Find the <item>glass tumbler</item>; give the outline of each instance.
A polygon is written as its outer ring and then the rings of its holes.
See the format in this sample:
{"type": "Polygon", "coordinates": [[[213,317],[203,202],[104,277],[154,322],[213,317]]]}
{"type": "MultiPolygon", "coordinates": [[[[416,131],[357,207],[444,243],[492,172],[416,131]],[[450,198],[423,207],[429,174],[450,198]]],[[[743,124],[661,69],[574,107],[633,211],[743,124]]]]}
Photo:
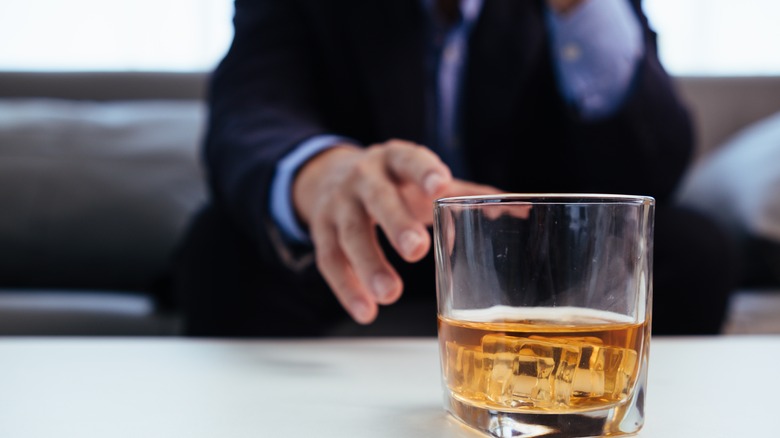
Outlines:
{"type": "Polygon", "coordinates": [[[446,410],[463,423],[495,437],[539,436],[576,437],[634,434],[643,426],[651,315],[654,201],[651,197],[596,194],[509,194],[503,195],[437,199],[435,204],[434,235],[438,308],[438,332],[446,410]]]}

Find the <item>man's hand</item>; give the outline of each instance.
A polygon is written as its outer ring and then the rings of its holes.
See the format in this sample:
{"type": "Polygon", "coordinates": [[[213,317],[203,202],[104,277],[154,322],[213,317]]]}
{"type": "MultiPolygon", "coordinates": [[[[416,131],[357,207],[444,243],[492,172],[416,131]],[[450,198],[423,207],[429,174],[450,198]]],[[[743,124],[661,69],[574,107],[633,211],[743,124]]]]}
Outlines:
{"type": "Polygon", "coordinates": [[[448,167],[429,149],[406,141],[393,140],[364,149],[351,146],[336,147],[319,154],[304,165],[296,177],[293,187],[293,202],[300,219],[308,226],[315,250],[317,267],[342,305],[358,323],[368,324],[376,318],[379,304],[392,304],[402,295],[403,282],[381,250],[375,227],[379,226],[395,250],[408,262],[420,261],[430,249],[431,243],[426,227],[432,222],[432,201],[438,197],[449,196],[500,193],[494,188],[453,179],[448,167]]]}

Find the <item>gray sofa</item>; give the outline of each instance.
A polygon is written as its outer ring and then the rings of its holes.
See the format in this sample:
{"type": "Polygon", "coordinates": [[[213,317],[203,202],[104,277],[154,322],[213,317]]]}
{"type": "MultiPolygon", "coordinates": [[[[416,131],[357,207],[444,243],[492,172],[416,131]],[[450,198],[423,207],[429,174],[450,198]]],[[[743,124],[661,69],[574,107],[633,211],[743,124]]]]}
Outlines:
{"type": "MultiPolygon", "coordinates": [[[[206,114],[203,102],[206,74],[109,73],[0,73],[0,335],[177,335],[179,322],[174,299],[159,294],[162,275],[191,216],[205,200],[206,192],[197,153],[206,114]]],[[[678,78],[679,89],[693,109],[697,124],[700,160],[743,127],[780,110],[780,78],[678,78]]]]}
{"type": "Polygon", "coordinates": [[[169,74],[8,74],[0,75],[0,241],[0,334],[69,335],[173,335],[179,330],[175,298],[164,295],[165,269],[192,214],[205,201],[205,184],[197,153],[206,114],[202,99],[205,76],[169,74]]]}

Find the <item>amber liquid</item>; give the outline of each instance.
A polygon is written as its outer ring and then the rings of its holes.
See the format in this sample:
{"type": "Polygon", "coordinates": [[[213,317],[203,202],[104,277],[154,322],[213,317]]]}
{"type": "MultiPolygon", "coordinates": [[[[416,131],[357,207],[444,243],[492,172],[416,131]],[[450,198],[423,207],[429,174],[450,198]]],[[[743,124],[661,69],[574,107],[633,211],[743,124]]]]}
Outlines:
{"type": "Polygon", "coordinates": [[[439,338],[444,379],[453,397],[473,406],[506,411],[564,413],[606,408],[626,401],[631,395],[637,379],[639,364],[649,335],[647,323],[635,323],[617,314],[573,308],[530,309],[536,311],[529,315],[520,309],[503,307],[458,313],[457,320],[439,317],[439,338]]]}

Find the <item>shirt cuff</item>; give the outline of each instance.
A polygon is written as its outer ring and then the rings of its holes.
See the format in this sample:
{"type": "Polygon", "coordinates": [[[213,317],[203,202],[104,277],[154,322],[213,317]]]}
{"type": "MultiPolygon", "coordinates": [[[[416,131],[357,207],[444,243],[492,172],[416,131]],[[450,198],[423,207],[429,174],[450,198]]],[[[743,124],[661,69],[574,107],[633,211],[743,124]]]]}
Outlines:
{"type": "Polygon", "coordinates": [[[629,92],[638,63],[645,50],[642,29],[637,16],[627,0],[585,0],[569,14],[557,14],[551,11],[547,12],[547,24],[551,34],[553,55],[557,70],[560,89],[565,99],[576,106],[583,118],[592,120],[609,116],[618,109],[629,92]]]}
{"type": "Polygon", "coordinates": [[[283,238],[289,243],[304,244],[310,244],[311,240],[300,224],[295,213],[292,200],[292,186],[293,180],[299,168],[310,159],[321,152],[332,147],[343,144],[360,144],[351,139],[334,135],[321,135],[310,138],[299,145],[291,152],[286,155],[277,165],[275,174],[271,184],[270,203],[271,217],[282,233],[283,238]]]}

